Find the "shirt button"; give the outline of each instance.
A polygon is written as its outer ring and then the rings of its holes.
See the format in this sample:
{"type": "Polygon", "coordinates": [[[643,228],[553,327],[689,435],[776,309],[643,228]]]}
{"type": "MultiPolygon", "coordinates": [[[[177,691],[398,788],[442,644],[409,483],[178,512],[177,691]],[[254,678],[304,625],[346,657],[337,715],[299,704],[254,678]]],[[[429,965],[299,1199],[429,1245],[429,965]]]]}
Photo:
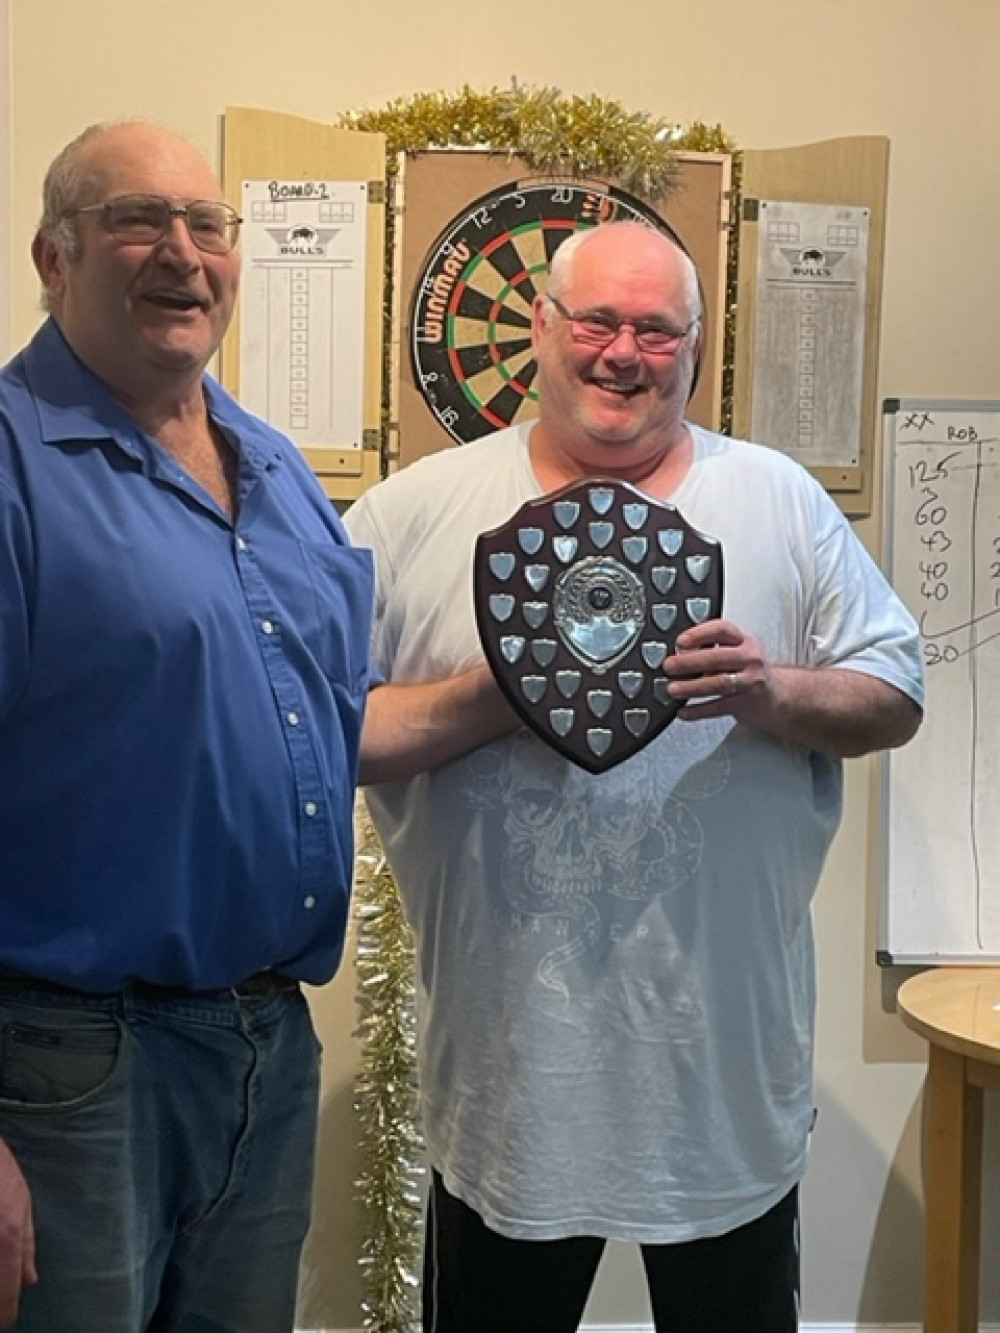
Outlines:
{"type": "Polygon", "coordinates": [[[287,714],[287,720],[291,726],[297,726],[300,720],[299,716],[296,712],[292,711],[287,714]]]}
{"type": "Polygon", "coordinates": [[[274,624],[269,620],[262,620],[261,625],[262,630],[267,636],[273,633],[275,628],[274,624]]]}
{"type": "Polygon", "coordinates": [[[310,801],[305,804],[304,809],[305,812],[308,817],[314,817],[318,811],[318,805],[314,802],[310,801]]]}
{"type": "Polygon", "coordinates": [[[238,550],[243,551],[247,550],[247,543],[243,537],[239,536],[236,539],[236,543],[238,550]]]}
{"type": "Polygon", "coordinates": [[[310,895],[304,899],[304,906],[307,910],[311,910],[316,904],[316,900],[314,896],[310,895]]]}

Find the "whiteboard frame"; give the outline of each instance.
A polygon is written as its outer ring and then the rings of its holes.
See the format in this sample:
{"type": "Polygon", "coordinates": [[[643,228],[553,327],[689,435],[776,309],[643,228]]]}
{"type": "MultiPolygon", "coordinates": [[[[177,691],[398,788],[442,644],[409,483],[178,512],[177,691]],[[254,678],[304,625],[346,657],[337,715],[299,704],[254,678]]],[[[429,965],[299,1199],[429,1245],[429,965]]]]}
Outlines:
{"type": "MultiPolygon", "coordinates": [[[[891,778],[892,751],[886,751],[880,757],[880,774],[878,786],[882,816],[879,822],[879,865],[880,869],[878,927],[876,959],[879,966],[932,965],[958,964],[972,966],[996,966],[1000,961],[1000,952],[938,951],[893,953],[890,947],[891,870],[890,819],[893,796],[891,778]]],[[[1000,400],[924,398],[886,398],[882,404],[882,471],[885,502],[885,521],[882,528],[881,561],[883,571],[890,582],[894,582],[892,563],[896,513],[895,474],[895,422],[901,412],[979,413],[996,416],[1000,429],[1000,400]]]]}

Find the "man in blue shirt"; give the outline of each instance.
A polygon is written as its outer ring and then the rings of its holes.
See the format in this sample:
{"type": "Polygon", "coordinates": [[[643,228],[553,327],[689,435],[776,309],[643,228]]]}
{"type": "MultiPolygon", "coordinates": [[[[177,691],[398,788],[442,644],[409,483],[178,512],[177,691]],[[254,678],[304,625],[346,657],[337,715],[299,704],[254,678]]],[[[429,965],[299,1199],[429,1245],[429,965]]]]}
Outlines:
{"type": "MultiPolygon", "coordinates": [[[[0,377],[0,1327],[88,1333],[278,1333],[292,1327],[298,1255],[308,1220],[318,1083],[317,1045],[298,983],[327,981],[341,958],[352,869],[352,804],[366,694],[372,575],[369,553],[351,548],[335,512],[295,448],[204,376],[231,317],[238,281],[238,215],[220,199],[214,172],[192,146],[155,125],[124,123],[85,130],[51,165],[33,255],[51,318],[0,377]]],[[[377,689],[366,746],[376,766],[433,763],[511,723],[484,666],[441,691],[377,689]]]]}

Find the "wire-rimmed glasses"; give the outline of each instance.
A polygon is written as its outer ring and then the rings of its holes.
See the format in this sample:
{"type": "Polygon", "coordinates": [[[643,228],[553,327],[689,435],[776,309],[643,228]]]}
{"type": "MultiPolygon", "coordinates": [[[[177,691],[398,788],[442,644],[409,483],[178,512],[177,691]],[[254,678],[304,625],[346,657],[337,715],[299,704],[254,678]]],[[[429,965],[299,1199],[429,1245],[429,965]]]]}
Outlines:
{"type": "Polygon", "coordinates": [[[102,203],[83,206],[68,211],[66,216],[88,213],[98,213],[101,226],[124,245],[154,245],[169,231],[174,218],[182,217],[195,246],[204,252],[216,254],[228,254],[236,244],[242,219],[233,208],[224,202],[207,200],[195,200],[183,205],[174,204],[167,198],[155,195],[134,194],[115,197],[102,203]]]}
{"type": "Polygon", "coordinates": [[[560,315],[570,324],[572,337],[579,343],[602,348],[614,343],[623,328],[629,328],[640,352],[654,354],[667,354],[675,352],[698,320],[697,315],[682,329],[673,328],[657,320],[635,320],[623,319],[610,312],[589,310],[572,312],[554,295],[546,292],[546,297],[560,315]]]}

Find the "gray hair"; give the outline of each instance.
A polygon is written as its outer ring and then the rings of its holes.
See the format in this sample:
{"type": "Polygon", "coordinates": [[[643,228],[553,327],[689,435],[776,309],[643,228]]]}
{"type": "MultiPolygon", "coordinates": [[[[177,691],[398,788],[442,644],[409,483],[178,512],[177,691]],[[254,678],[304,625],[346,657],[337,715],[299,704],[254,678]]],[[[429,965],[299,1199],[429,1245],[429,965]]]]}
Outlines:
{"type": "MultiPolygon", "coordinates": [[[[600,231],[620,226],[630,227],[641,226],[646,227],[676,249],[682,258],[685,281],[685,297],[693,317],[701,317],[703,310],[703,302],[699,277],[693,261],[678,239],[645,223],[623,219],[574,231],[556,250],[551,261],[546,291],[560,297],[571,276],[573,266],[580,250],[590,242],[600,231]]],[[[543,321],[547,324],[552,316],[552,308],[546,307],[543,313],[543,321]]]]}
{"type": "Polygon", "coordinates": [[[80,203],[87,175],[83,159],[83,149],[108,128],[107,123],[98,123],[88,127],[62,149],[50,165],[44,178],[42,194],[42,212],[37,231],[51,241],[63,259],[75,259],[79,251],[79,237],[75,218],[70,214],[80,203]]]}

